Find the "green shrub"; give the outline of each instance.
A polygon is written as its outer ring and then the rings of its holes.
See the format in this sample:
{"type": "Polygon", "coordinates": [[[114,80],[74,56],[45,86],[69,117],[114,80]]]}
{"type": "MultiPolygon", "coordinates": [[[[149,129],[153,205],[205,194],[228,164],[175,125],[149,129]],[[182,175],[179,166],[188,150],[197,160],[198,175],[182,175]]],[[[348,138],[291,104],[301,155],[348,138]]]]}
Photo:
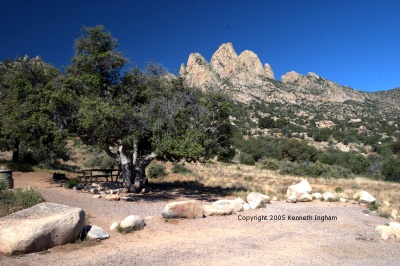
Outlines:
{"type": "Polygon", "coordinates": [[[71,189],[76,185],[80,183],[80,180],[77,178],[72,178],[68,180],[64,185],[65,188],[70,189],[71,189]]]}
{"type": "Polygon", "coordinates": [[[6,190],[7,188],[7,186],[3,179],[0,179],[0,192],[2,190],[6,190]]]}
{"type": "Polygon", "coordinates": [[[160,164],[155,161],[152,161],[147,167],[147,176],[151,178],[160,178],[166,175],[166,169],[164,165],[160,164]]]}
{"type": "Polygon", "coordinates": [[[350,175],[350,170],[337,166],[324,165],[324,164],[318,162],[314,163],[300,163],[285,161],[281,165],[280,174],[286,174],[302,176],[318,177],[327,178],[348,178],[350,175]]]}
{"type": "Polygon", "coordinates": [[[315,162],[317,159],[318,151],[316,148],[309,145],[304,141],[300,141],[295,139],[290,139],[288,140],[282,144],[282,157],[292,162],[298,161],[299,162],[315,162]]]}
{"type": "Polygon", "coordinates": [[[383,162],[382,168],[381,172],[385,179],[389,181],[393,181],[400,182],[400,159],[392,156],[383,162]]]}
{"type": "Polygon", "coordinates": [[[336,187],[335,190],[336,193],[340,193],[344,192],[343,188],[339,187],[336,187]]]}
{"type": "Polygon", "coordinates": [[[371,163],[369,159],[362,155],[352,151],[350,152],[344,152],[337,150],[329,149],[327,153],[320,154],[318,159],[320,163],[331,165],[337,165],[349,169],[352,173],[357,174],[361,174],[366,173],[371,163]]]}
{"type": "Polygon", "coordinates": [[[0,216],[3,215],[7,215],[24,209],[29,208],[37,204],[44,202],[44,199],[40,193],[36,190],[30,187],[27,188],[11,190],[0,190],[0,208],[1,212],[0,216]]]}
{"type": "Polygon", "coordinates": [[[255,160],[253,156],[254,155],[244,154],[246,153],[241,153],[239,156],[239,161],[241,164],[250,165],[255,165],[255,160]]]}
{"type": "Polygon", "coordinates": [[[279,170],[280,166],[280,162],[274,159],[268,158],[264,158],[258,161],[258,167],[261,169],[278,170],[279,170]]]}
{"type": "Polygon", "coordinates": [[[173,165],[172,170],[171,168],[172,173],[177,173],[186,174],[191,173],[191,170],[187,168],[184,164],[177,163],[173,163],[173,165]]]}

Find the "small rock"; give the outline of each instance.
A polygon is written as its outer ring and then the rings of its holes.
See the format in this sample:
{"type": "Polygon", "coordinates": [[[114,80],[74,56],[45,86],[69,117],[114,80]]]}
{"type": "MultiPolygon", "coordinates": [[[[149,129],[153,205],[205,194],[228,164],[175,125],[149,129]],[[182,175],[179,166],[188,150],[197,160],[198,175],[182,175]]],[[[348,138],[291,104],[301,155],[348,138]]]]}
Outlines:
{"type": "Polygon", "coordinates": [[[331,202],[336,201],[336,198],[334,194],[330,192],[326,192],[322,194],[322,197],[324,200],[325,201],[331,202]]]}
{"type": "Polygon", "coordinates": [[[243,206],[243,211],[247,211],[252,209],[251,208],[249,204],[248,203],[244,203],[243,206]]]}
{"type": "Polygon", "coordinates": [[[339,200],[339,201],[344,203],[348,201],[347,200],[346,198],[342,198],[342,196],[339,200]]]}
{"type": "Polygon", "coordinates": [[[105,199],[111,201],[119,201],[120,199],[119,195],[115,194],[109,194],[105,196],[105,199]]]}
{"type": "Polygon", "coordinates": [[[322,194],[318,192],[314,192],[316,193],[312,193],[313,198],[316,199],[321,199],[322,198],[322,194]]]}
{"type": "Polygon", "coordinates": [[[251,192],[247,195],[246,199],[252,210],[253,209],[262,208],[266,207],[266,203],[269,203],[270,201],[270,197],[266,195],[259,193],[255,192],[251,192]]]}
{"type": "Polygon", "coordinates": [[[125,232],[129,232],[133,230],[140,230],[144,228],[145,224],[145,222],[143,218],[137,215],[131,215],[127,217],[122,221],[121,220],[120,226],[125,232]]]}
{"type": "Polygon", "coordinates": [[[300,202],[309,202],[313,200],[313,199],[312,195],[306,192],[302,194],[301,193],[300,197],[297,198],[297,201],[300,202]]]}
{"type": "Polygon", "coordinates": [[[100,227],[95,225],[91,226],[90,227],[88,233],[87,231],[87,236],[90,240],[94,240],[98,239],[101,240],[106,239],[110,237],[109,234],[100,227]]]}
{"type": "Polygon", "coordinates": [[[76,185],[73,187],[73,189],[78,190],[82,190],[83,187],[84,189],[85,184],[84,183],[80,183],[76,185]]]}
{"type": "Polygon", "coordinates": [[[384,200],[383,202],[382,200],[383,205],[388,206],[386,207],[390,206],[390,203],[384,200]]]}
{"type": "Polygon", "coordinates": [[[286,202],[291,203],[296,203],[297,201],[297,197],[295,196],[289,196],[288,198],[287,196],[286,202]]]}
{"type": "Polygon", "coordinates": [[[97,199],[102,197],[102,195],[93,195],[92,198],[97,199]]]}
{"type": "Polygon", "coordinates": [[[273,197],[272,200],[273,201],[278,201],[278,198],[277,197],[273,197]]]}
{"type": "Polygon", "coordinates": [[[109,189],[108,193],[109,191],[109,194],[119,194],[119,189],[109,189]]]}
{"type": "Polygon", "coordinates": [[[358,203],[364,203],[371,204],[375,203],[376,199],[369,193],[365,191],[361,191],[357,193],[353,196],[353,199],[358,201],[358,203]]]}
{"type": "Polygon", "coordinates": [[[150,192],[150,189],[148,187],[144,187],[144,189],[143,187],[140,193],[142,194],[145,194],[150,192]]]}
{"type": "Polygon", "coordinates": [[[111,224],[113,225],[110,226],[110,230],[115,231],[117,231],[117,229],[120,225],[120,223],[119,222],[115,222],[111,224]]]}

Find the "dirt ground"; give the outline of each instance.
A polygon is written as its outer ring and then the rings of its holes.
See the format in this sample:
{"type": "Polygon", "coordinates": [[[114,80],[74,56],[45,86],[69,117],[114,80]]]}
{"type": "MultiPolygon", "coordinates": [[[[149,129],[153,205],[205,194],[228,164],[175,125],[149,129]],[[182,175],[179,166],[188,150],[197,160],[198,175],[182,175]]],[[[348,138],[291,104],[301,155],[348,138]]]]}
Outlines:
{"type": "Polygon", "coordinates": [[[98,225],[110,233],[110,238],[101,242],[87,241],[60,246],[38,253],[14,256],[0,256],[0,265],[222,265],[364,265],[400,265],[400,240],[381,240],[374,227],[390,221],[374,214],[363,213],[368,209],[352,202],[346,203],[336,202],[332,203],[315,201],[310,203],[301,203],[291,204],[280,201],[269,204],[264,208],[228,216],[185,220],[164,220],[160,214],[167,202],[188,199],[197,199],[206,204],[221,198],[219,195],[190,188],[186,189],[172,186],[165,188],[154,186],[151,193],[143,195],[135,195],[135,202],[113,202],[102,199],[93,199],[91,194],[66,189],[51,181],[51,175],[46,173],[13,173],[15,187],[31,186],[37,188],[48,201],[83,208],[90,225],[98,225]],[[130,214],[136,214],[146,218],[146,226],[144,230],[132,232],[124,235],[110,231],[109,226],[115,221],[120,221],[130,214]],[[287,220],[292,216],[304,216],[311,215],[312,219],[307,221],[287,220]],[[263,217],[268,220],[247,222],[242,220],[247,216],[263,217]],[[323,222],[315,220],[315,216],[327,216],[338,219],[323,222]]]}

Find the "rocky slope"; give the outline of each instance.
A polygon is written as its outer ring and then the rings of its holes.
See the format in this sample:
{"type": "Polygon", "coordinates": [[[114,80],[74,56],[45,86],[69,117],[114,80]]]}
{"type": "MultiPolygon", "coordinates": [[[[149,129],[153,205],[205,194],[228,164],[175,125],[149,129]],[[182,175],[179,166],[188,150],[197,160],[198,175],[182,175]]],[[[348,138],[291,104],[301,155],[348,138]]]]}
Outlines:
{"type": "Polygon", "coordinates": [[[217,88],[231,95],[236,101],[247,104],[254,101],[277,105],[287,109],[294,110],[295,115],[311,115],[321,112],[326,119],[344,119],[363,116],[379,118],[398,119],[400,115],[400,107],[398,103],[400,98],[400,88],[386,92],[372,93],[362,92],[336,83],[323,78],[314,73],[309,72],[307,76],[300,75],[294,71],[289,72],[282,76],[280,81],[275,80],[272,68],[268,63],[263,65],[255,53],[247,50],[238,55],[230,42],[221,45],[208,62],[199,52],[190,54],[187,64],[182,64],[179,75],[184,79],[187,85],[204,89],[211,88],[217,88]]]}

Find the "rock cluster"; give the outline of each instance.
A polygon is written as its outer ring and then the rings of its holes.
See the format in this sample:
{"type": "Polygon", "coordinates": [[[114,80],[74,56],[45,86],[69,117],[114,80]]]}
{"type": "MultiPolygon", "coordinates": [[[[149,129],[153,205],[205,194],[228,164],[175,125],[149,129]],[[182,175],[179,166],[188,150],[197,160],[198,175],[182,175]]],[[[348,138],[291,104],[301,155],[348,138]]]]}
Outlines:
{"type": "Polygon", "coordinates": [[[207,205],[203,205],[198,201],[193,200],[191,201],[186,201],[172,202],[167,204],[162,212],[162,217],[166,219],[187,218],[201,218],[205,216],[218,216],[234,214],[238,212],[246,211],[252,209],[262,208],[266,207],[266,203],[270,203],[270,197],[261,193],[251,192],[246,197],[247,202],[240,198],[232,200],[220,200],[216,201],[211,204],[207,205]]]}

